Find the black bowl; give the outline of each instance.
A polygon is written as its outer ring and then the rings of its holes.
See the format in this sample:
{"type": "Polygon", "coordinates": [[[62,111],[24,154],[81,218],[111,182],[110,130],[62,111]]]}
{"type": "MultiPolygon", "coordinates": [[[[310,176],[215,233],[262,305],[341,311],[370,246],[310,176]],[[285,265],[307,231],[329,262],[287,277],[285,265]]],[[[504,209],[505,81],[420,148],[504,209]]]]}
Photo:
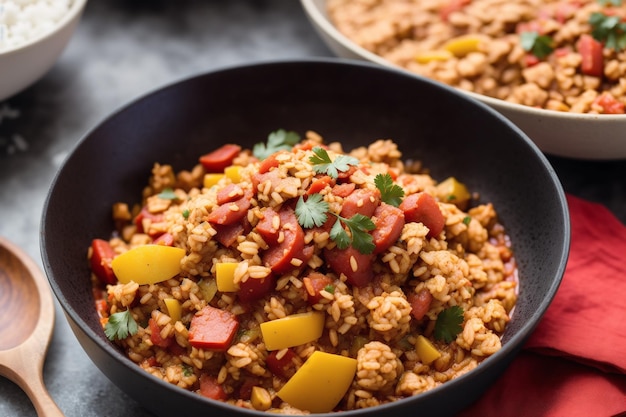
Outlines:
{"type": "Polygon", "coordinates": [[[483,201],[492,201],[511,237],[519,268],[519,300],[503,339],[503,348],[472,371],[424,394],[375,408],[344,412],[346,416],[397,415],[412,412],[425,416],[450,416],[477,400],[509,364],[538,323],[550,303],[561,281],[568,255],[570,232],[567,205],[561,185],[545,157],[518,128],[490,108],[449,88],[409,74],[364,63],[316,59],[304,61],[266,62],[214,71],[167,86],[133,102],[106,119],[80,141],[56,176],[46,201],[42,219],[41,246],[44,267],[52,287],[79,342],[99,369],[126,393],[158,416],[196,416],[201,415],[238,416],[263,414],[213,401],[156,379],[133,363],[104,337],[94,306],[85,251],[94,237],[108,237],[113,227],[110,214],[113,201],[137,201],[154,162],[169,163],[176,169],[191,169],[199,155],[230,141],[250,147],[278,128],[298,131],[315,130],[327,138],[341,139],[346,149],[382,138],[393,138],[407,158],[420,159],[438,180],[454,175],[479,193],[483,201]]]}

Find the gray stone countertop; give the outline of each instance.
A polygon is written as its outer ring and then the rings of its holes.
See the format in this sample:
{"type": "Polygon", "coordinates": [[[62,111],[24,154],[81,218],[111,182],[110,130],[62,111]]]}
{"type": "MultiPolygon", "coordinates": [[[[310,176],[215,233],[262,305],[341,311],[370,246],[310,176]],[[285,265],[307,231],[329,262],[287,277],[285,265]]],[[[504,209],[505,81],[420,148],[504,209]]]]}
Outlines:
{"type": "MultiPolygon", "coordinates": [[[[0,235],[20,246],[40,265],[39,226],[43,204],[52,179],[63,160],[80,138],[108,115],[130,101],[163,85],[216,68],[260,60],[321,56],[332,56],[310,25],[297,0],[181,0],[89,0],[76,34],[53,69],[41,80],[26,90],[0,104],[0,235]]],[[[151,415],[109,381],[95,366],[83,351],[70,329],[55,299],[56,315],[55,332],[49,349],[43,377],[53,398],[68,417],[116,416],[121,417],[147,417],[151,415]]],[[[599,162],[579,161],[549,157],[567,192],[606,205],[622,222],[626,223],[626,161],[599,162]]],[[[35,416],[36,412],[26,395],[12,382],[0,377],[0,416],[35,416]]]]}

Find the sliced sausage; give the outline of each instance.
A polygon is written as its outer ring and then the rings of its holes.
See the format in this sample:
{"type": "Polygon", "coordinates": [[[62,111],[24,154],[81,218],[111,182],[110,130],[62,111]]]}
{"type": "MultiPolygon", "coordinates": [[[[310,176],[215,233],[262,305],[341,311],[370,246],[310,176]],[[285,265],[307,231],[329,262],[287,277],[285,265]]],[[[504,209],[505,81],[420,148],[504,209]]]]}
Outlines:
{"type": "Polygon", "coordinates": [[[375,247],[374,252],[376,254],[381,253],[391,246],[400,238],[405,222],[404,212],[400,209],[391,205],[382,202],[376,209],[374,212],[374,220],[375,228],[371,233],[375,247]]]}
{"type": "Polygon", "coordinates": [[[226,144],[221,147],[200,157],[199,161],[205,169],[207,171],[213,173],[219,173],[223,172],[225,168],[231,165],[234,159],[238,156],[241,151],[241,147],[239,145],[231,144],[226,144]]]}
{"type": "Polygon", "coordinates": [[[377,190],[375,191],[360,188],[355,190],[344,199],[340,215],[345,218],[349,218],[358,213],[370,218],[380,202],[380,194],[377,190]]]}
{"type": "Polygon", "coordinates": [[[428,237],[435,237],[439,235],[445,226],[445,218],[442,213],[437,202],[429,193],[422,192],[406,196],[403,200],[399,207],[404,213],[406,222],[414,222],[423,223],[429,230],[428,237]]]}
{"type": "Polygon", "coordinates": [[[372,269],[372,262],[375,255],[371,254],[363,254],[353,247],[350,246],[345,249],[340,249],[336,248],[324,250],[324,257],[329,267],[337,274],[344,274],[350,284],[358,287],[362,287],[366,285],[373,279],[374,273],[372,269]]]}

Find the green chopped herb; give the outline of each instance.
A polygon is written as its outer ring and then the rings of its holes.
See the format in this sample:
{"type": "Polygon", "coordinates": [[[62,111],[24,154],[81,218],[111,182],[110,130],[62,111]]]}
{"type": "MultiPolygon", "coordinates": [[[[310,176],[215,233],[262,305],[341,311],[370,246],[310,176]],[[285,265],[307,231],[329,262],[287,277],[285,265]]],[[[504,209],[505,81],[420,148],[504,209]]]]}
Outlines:
{"type": "Polygon", "coordinates": [[[257,143],[253,148],[253,155],[260,160],[264,160],[265,159],[274,153],[281,150],[289,150],[300,141],[300,136],[296,132],[279,129],[279,130],[272,132],[268,135],[267,143],[257,143]]]}
{"type": "Polygon", "coordinates": [[[362,254],[371,254],[375,248],[372,235],[367,232],[375,229],[375,225],[371,219],[359,213],[348,219],[335,214],[338,219],[331,229],[330,234],[331,239],[336,243],[339,249],[345,249],[351,245],[362,254]],[[350,234],[348,234],[342,225],[342,223],[349,228],[350,234]]]}
{"type": "Polygon", "coordinates": [[[171,188],[164,188],[161,193],[158,194],[158,197],[162,199],[169,200],[174,200],[178,198],[173,189],[171,188]]]}
{"type": "Polygon", "coordinates": [[[592,37],[598,41],[604,43],[605,47],[619,51],[626,48],[626,22],[622,22],[620,16],[610,16],[597,12],[590,14],[589,23],[592,27],[592,37]]]}
{"type": "Polygon", "coordinates": [[[183,376],[188,377],[192,376],[193,375],[193,371],[191,367],[185,364],[183,366],[182,364],[183,372],[183,376]]]}
{"type": "Polygon", "coordinates": [[[305,228],[310,228],[316,226],[321,226],[327,221],[327,213],[329,209],[329,206],[327,202],[323,200],[323,195],[316,193],[311,195],[305,200],[303,196],[300,197],[296,205],[295,213],[301,226],[305,228]]]}
{"type": "Polygon", "coordinates": [[[313,165],[313,169],[316,173],[329,175],[331,177],[336,179],[340,172],[344,172],[349,170],[350,166],[358,165],[359,161],[355,158],[347,155],[340,155],[335,158],[336,159],[332,161],[326,150],[320,147],[315,147],[313,150],[314,155],[309,158],[310,163],[313,165]]]}
{"type": "Polygon", "coordinates": [[[113,341],[116,339],[121,340],[126,338],[130,335],[136,334],[138,330],[138,326],[128,309],[126,311],[114,313],[109,318],[104,328],[105,334],[109,340],[113,341]]]}
{"type": "Polygon", "coordinates": [[[384,174],[379,174],[375,176],[374,183],[381,193],[381,200],[386,203],[391,205],[397,207],[399,206],[404,196],[404,190],[398,185],[393,183],[393,179],[389,173],[384,174]]]}
{"type": "Polygon", "coordinates": [[[185,219],[189,219],[188,218],[190,214],[190,211],[188,209],[184,209],[186,210],[183,210],[182,215],[185,219]]]}
{"type": "Polygon", "coordinates": [[[334,294],[335,290],[335,287],[333,285],[329,284],[324,287],[324,291],[325,291],[331,294],[334,294]]]}
{"type": "Polygon", "coordinates": [[[471,223],[471,218],[470,216],[466,216],[463,218],[463,222],[465,225],[469,225],[470,221],[471,223]]]}
{"type": "Polygon", "coordinates": [[[434,330],[434,337],[447,343],[451,343],[462,330],[462,325],[464,318],[463,316],[464,312],[462,308],[458,306],[452,306],[440,312],[437,317],[434,330]]]}
{"type": "Polygon", "coordinates": [[[531,53],[538,58],[542,59],[546,57],[552,53],[554,49],[553,44],[553,39],[546,35],[541,35],[535,31],[529,32],[524,32],[520,34],[520,42],[523,49],[531,53]]]}

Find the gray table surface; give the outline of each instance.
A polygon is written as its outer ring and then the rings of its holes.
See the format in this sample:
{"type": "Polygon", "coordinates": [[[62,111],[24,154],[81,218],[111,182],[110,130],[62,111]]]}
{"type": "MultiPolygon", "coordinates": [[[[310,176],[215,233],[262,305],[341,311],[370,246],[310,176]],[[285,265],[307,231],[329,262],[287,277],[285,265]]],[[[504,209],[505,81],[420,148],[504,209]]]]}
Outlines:
{"type": "MultiPolygon", "coordinates": [[[[109,114],[130,101],[161,86],[211,69],[261,60],[333,55],[316,35],[297,0],[178,0],[89,0],[77,32],[55,67],[40,81],[28,89],[0,104],[0,235],[20,246],[40,265],[39,228],[42,208],[51,180],[68,153],[83,135],[109,114]]],[[[43,377],[52,396],[66,415],[86,417],[96,416],[147,417],[151,415],[115,386],[97,369],[83,351],[70,329],[57,301],[55,332],[49,349],[43,377]]],[[[567,192],[605,205],[626,224],[626,161],[599,162],[579,161],[549,157],[567,192]]],[[[26,395],[13,383],[0,376],[0,416],[36,416],[35,411],[26,395]]]]}

